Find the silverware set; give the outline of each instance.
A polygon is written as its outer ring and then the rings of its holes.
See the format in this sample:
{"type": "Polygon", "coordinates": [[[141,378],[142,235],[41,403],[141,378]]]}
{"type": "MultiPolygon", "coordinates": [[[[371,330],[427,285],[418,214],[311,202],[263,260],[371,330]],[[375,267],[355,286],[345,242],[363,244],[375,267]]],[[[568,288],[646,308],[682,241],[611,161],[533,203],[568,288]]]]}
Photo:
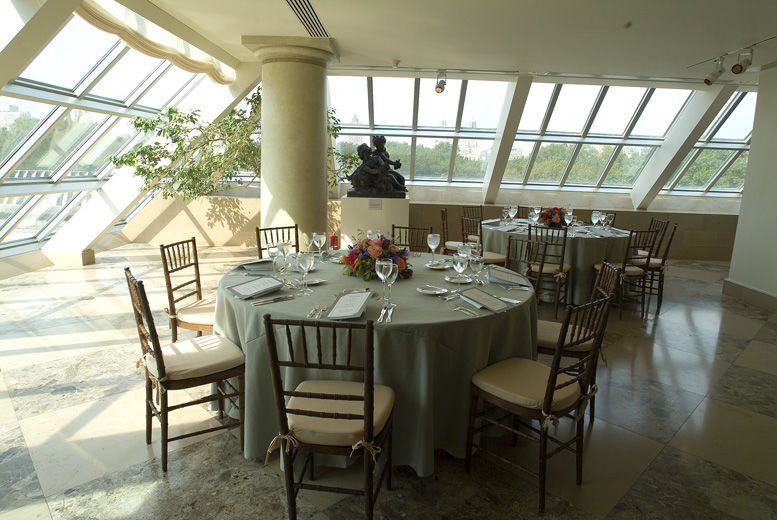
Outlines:
{"type": "Polygon", "coordinates": [[[397,305],[395,304],[387,304],[382,307],[381,311],[376,323],[391,323],[393,312],[397,305]]]}
{"type": "Polygon", "coordinates": [[[282,295],[284,296],[279,296],[252,301],[252,306],[257,306],[272,303],[280,302],[290,300],[294,298],[294,295],[282,295]]]}
{"type": "Polygon", "coordinates": [[[314,308],[308,313],[306,317],[310,319],[320,319],[323,317],[323,313],[328,309],[328,305],[324,304],[315,304],[314,308]]]}

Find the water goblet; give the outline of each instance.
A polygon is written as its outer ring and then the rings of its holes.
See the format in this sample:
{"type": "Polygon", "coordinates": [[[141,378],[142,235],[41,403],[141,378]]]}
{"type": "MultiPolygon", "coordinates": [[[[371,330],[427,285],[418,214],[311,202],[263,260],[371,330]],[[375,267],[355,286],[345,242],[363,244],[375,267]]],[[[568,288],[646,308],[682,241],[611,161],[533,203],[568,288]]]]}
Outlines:
{"type": "Polygon", "coordinates": [[[474,275],[475,281],[480,285],[486,285],[480,278],[480,273],[483,269],[484,265],[484,260],[482,256],[474,255],[469,258],[469,266],[474,275]]]}
{"type": "Polygon", "coordinates": [[[465,245],[469,246],[470,250],[470,256],[480,256],[481,254],[481,244],[478,242],[466,242],[465,245]]]}
{"type": "Polygon", "coordinates": [[[534,218],[535,222],[539,222],[540,216],[541,216],[542,210],[540,206],[536,206],[533,208],[534,212],[534,218]]]}
{"type": "Polygon", "coordinates": [[[453,255],[453,266],[457,273],[457,280],[461,281],[463,278],[463,272],[468,268],[470,254],[460,254],[456,253],[458,254],[453,255]]]}
{"type": "Polygon", "coordinates": [[[432,259],[431,264],[435,264],[434,254],[437,248],[440,244],[440,235],[435,233],[431,233],[427,235],[427,244],[429,248],[432,252],[432,259]]]}
{"type": "Polygon", "coordinates": [[[594,210],[591,214],[591,222],[594,227],[596,227],[600,220],[601,216],[599,211],[598,210],[594,210]]]}
{"type": "Polygon", "coordinates": [[[375,263],[375,267],[376,273],[378,277],[383,283],[383,293],[382,300],[385,304],[386,300],[387,275],[389,275],[392,268],[391,265],[394,265],[390,259],[378,259],[375,263]]]}
{"type": "Polygon", "coordinates": [[[518,211],[518,209],[516,205],[510,205],[508,208],[508,214],[511,221],[513,221],[518,211]]]}
{"type": "Polygon", "coordinates": [[[605,217],[605,221],[604,225],[608,227],[612,227],[614,219],[615,219],[615,214],[611,213],[607,213],[605,217]]]}
{"type": "Polygon", "coordinates": [[[371,240],[377,238],[382,234],[380,230],[375,230],[371,229],[367,231],[367,238],[371,240]]]}
{"type": "Polygon", "coordinates": [[[463,255],[468,257],[471,255],[472,251],[471,246],[469,242],[467,242],[457,246],[457,252],[459,255],[463,255]]]}
{"type": "Polygon", "coordinates": [[[267,250],[270,260],[272,264],[273,274],[277,273],[276,272],[275,259],[280,253],[279,249],[278,249],[277,245],[268,245],[267,250]]]}
{"type": "Polygon", "coordinates": [[[289,242],[278,242],[276,245],[280,254],[286,257],[289,255],[292,249],[292,244],[289,242]]]}
{"type": "Polygon", "coordinates": [[[567,225],[568,227],[572,221],[572,219],[573,215],[571,213],[567,212],[564,215],[564,220],[567,225]]]}
{"type": "Polygon", "coordinates": [[[388,294],[386,300],[386,305],[391,307],[391,290],[393,283],[397,280],[398,274],[398,267],[396,263],[391,262],[387,272],[385,274],[385,282],[388,289],[388,294]]]}
{"type": "Polygon", "coordinates": [[[506,206],[502,208],[502,213],[501,224],[504,225],[508,224],[509,213],[510,207],[506,206]]]}
{"type": "Polygon", "coordinates": [[[302,283],[300,289],[300,295],[309,295],[313,292],[307,285],[307,275],[315,263],[315,254],[311,251],[306,251],[304,252],[300,252],[297,256],[297,263],[298,267],[303,273],[302,283]]]}
{"type": "Polygon", "coordinates": [[[325,232],[314,232],[312,236],[313,240],[313,245],[317,246],[318,252],[318,256],[320,260],[321,257],[321,247],[326,243],[327,236],[325,232]]]}
{"type": "Polygon", "coordinates": [[[536,215],[535,210],[533,207],[528,210],[528,219],[531,221],[536,221],[536,215]]]}

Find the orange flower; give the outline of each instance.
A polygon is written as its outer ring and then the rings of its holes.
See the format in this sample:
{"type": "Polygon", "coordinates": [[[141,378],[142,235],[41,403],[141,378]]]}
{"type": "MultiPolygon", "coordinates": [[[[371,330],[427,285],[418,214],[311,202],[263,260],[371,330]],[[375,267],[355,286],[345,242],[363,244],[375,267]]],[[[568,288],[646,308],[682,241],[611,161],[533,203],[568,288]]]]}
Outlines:
{"type": "Polygon", "coordinates": [[[376,259],[380,258],[381,257],[383,252],[382,247],[381,247],[377,245],[370,245],[367,250],[368,253],[371,258],[376,259]]]}
{"type": "Polygon", "coordinates": [[[395,261],[399,273],[403,271],[407,268],[406,261],[403,257],[398,257],[395,261]]]}

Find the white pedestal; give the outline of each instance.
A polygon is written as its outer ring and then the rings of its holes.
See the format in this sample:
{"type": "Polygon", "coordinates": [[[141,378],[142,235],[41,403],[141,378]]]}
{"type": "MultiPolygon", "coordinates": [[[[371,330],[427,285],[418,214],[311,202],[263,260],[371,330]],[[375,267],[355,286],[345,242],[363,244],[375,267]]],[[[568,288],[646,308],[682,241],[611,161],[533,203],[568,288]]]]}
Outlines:
{"type": "Polygon", "coordinates": [[[371,229],[380,231],[390,239],[392,225],[409,226],[409,199],[387,198],[381,198],[341,197],[341,247],[352,245],[358,240],[367,236],[367,231],[371,229]]]}

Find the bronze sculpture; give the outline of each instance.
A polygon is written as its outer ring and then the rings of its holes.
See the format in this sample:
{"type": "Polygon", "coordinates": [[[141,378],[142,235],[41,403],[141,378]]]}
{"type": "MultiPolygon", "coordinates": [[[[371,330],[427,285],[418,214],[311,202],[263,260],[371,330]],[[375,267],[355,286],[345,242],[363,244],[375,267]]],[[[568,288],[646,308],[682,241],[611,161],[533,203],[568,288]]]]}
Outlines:
{"type": "Polygon", "coordinates": [[[386,140],[384,136],[374,136],[372,140],[375,147],[374,151],[368,144],[360,144],[356,151],[363,163],[346,179],[353,184],[347,193],[347,197],[403,198],[407,190],[404,185],[405,181],[403,176],[390,167],[401,168],[401,161],[392,161],[385,147],[386,140]]]}

